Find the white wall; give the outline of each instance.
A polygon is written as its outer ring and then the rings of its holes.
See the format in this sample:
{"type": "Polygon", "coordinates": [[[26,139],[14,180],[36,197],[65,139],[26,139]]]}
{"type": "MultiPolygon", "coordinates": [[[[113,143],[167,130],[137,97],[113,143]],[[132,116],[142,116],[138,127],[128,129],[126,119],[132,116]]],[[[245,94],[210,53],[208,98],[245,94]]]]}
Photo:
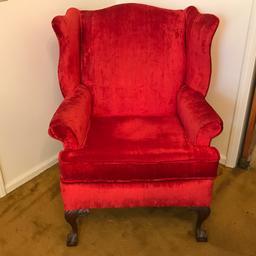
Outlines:
{"type": "MultiPolygon", "coordinates": [[[[212,47],[212,53],[213,69],[211,85],[208,94],[207,99],[214,107],[223,119],[224,121],[224,129],[221,135],[215,139],[212,144],[219,149],[222,157],[222,162],[225,163],[228,150],[229,142],[233,120],[239,86],[241,70],[246,46],[248,29],[253,0],[248,0],[244,1],[238,0],[229,0],[225,1],[221,0],[208,1],[202,0],[137,0],[136,2],[174,9],[182,9],[194,4],[201,12],[209,12],[217,15],[220,19],[220,24],[214,39],[212,47]]],[[[122,3],[131,2],[133,1],[122,1],[118,0],[117,3],[122,3]]]]}
{"type": "Polygon", "coordinates": [[[103,7],[114,4],[112,0],[98,1],[45,0],[41,1],[24,0],[22,1],[9,1],[0,3],[0,106],[0,161],[6,187],[8,192],[9,191],[39,172],[55,161],[57,152],[60,150],[61,146],[58,142],[50,138],[47,134],[48,125],[51,117],[62,98],[58,86],[57,74],[58,52],[58,47],[56,38],[51,26],[51,19],[58,14],[64,14],[67,8],[71,6],[90,9],[103,7]]]}
{"type": "MultiPolygon", "coordinates": [[[[45,0],[41,1],[25,0],[21,1],[9,1],[0,3],[0,38],[0,115],[1,119],[0,128],[0,161],[7,190],[10,191],[18,185],[32,177],[56,160],[56,155],[61,147],[59,143],[49,138],[47,134],[48,124],[53,113],[61,100],[56,71],[58,59],[58,45],[50,24],[51,19],[57,14],[63,14],[68,7],[72,6],[84,9],[94,9],[125,2],[112,0],[98,1],[45,0]]],[[[221,20],[220,26],[214,40],[213,47],[213,70],[212,85],[207,98],[223,118],[225,127],[224,132],[214,142],[225,160],[228,151],[229,140],[239,83],[242,61],[244,54],[251,7],[253,0],[242,1],[236,0],[229,0],[224,2],[220,0],[211,1],[195,0],[149,0],[147,1],[133,1],[169,8],[184,8],[190,5],[195,5],[203,12],[211,12],[217,14],[221,20]]]]}

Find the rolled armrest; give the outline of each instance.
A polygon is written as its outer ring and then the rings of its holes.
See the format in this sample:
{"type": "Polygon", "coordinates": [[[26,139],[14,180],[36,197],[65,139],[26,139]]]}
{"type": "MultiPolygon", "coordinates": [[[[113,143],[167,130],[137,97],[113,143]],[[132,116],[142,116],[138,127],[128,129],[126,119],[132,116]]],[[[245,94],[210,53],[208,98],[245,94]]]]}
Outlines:
{"type": "Polygon", "coordinates": [[[71,96],[65,98],[55,113],[50,123],[49,129],[48,131],[50,136],[54,138],[63,142],[65,149],[77,149],[83,147],[86,139],[91,114],[92,104],[91,94],[87,87],[83,85],[79,85],[71,96]]]}
{"type": "Polygon", "coordinates": [[[212,107],[208,104],[203,95],[187,86],[183,86],[180,90],[177,96],[177,112],[185,130],[189,142],[195,145],[203,145],[205,146],[210,144],[211,140],[221,132],[223,128],[223,122],[219,116],[212,107]]]}

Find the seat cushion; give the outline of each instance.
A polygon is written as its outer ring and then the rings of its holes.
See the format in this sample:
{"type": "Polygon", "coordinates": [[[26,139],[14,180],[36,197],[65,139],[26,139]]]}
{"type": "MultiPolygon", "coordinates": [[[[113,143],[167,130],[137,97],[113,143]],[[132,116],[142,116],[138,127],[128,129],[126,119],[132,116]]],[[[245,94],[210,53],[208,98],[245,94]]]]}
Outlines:
{"type": "Polygon", "coordinates": [[[196,147],[189,144],[186,139],[183,127],[177,117],[106,117],[102,118],[92,118],[86,144],[84,148],[80,150],[66,150],[61,152],[59,157],[61,170],[62,182],[111,182],[160,181],[180,179],[196,179],[215,178],[219,157],[218,151],[214,148],[210,147],[196,147]]]}

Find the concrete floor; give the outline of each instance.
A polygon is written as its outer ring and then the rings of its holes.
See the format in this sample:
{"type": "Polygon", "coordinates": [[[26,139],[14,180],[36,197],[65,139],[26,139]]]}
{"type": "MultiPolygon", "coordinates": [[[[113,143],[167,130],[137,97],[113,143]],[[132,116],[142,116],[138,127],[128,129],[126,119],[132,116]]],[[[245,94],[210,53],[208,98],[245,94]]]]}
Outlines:
{"type": "Polygon", "coordinates": [[[66,234],[69,229],[63,218],[63,209],[59,189],[59,180],[57,166],[54,166],[36,178],[16,190],[0,200],[0,256],[28,256],[32,255],[41,256],[76,255],[99,256],[122,256],[126,255],[139,256],[173,255],[190,256],[237,256],[256,256],[256,170],[244,171],[238,169],[234,170],[222,167],[219,168],[219,176],[216,181],[214,196],[212,207],[212,213],[205,225],[208,229],[209,243],[195,243],[193,230],[195,221],[195,214],[187,209],[169,208],[154,209],[150,208],[92,210],[89,215],[81,220],[80,227],[80,242],[78,247],[68,248],[65,245],[66,234]]]}

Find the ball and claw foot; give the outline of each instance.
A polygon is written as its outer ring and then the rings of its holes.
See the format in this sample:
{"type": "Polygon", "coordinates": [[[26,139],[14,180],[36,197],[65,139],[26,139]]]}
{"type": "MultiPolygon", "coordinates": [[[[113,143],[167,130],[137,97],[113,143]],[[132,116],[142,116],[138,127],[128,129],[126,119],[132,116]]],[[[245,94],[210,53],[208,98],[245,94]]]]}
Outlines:
{"type": "Polygon", "coordinates": [[[196,232],[196,238],[197,242],[208,242],[208,238],[206,230],[201,229],[197,229],[196,232]]]}
{"type": "Polygon", "coordinates": [[[67,236],[67,240],[66,244],[68,247],[77,246],[78,242],[78,234],[71,231],[67,236]]]}

